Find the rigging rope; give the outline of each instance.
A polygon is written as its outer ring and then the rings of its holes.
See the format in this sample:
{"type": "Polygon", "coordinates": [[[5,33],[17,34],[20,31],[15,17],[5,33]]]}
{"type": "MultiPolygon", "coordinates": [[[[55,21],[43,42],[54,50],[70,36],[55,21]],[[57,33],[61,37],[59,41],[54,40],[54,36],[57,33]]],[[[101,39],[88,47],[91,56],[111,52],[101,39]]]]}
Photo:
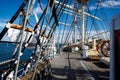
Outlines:
{"type": "Polygon", "coordinates": [[[72,28],[74,21],[75,20],[73,20],[69,29],[69,31],[66,38],[65,43],[66,44],[70,37],[72,33],[73,28],[72,30],[73,26],[72,28]]]}
{"type": "Polygon", "coordinates": [[[28,20],[30,15],[29,15],[31,12],[35,3],[35,0],[33,0],[33,1],[28,3],[28,8],[27,13],[25,19],[25,23],[24,21],[23,26],[21,32],[22,33],[20,37],[21,39],[19,48],[17,61],[15,73],[15,80],[17,79],[17,74],[20,60],[20,55],[23,53],[21,53],[23,42],[23,38],[25,29],[24,29],[27,23],[27,19],[28,20]]]}
{"type": "MultiPolygon", "coordinates": [[[[88,35],[88,39],[89,41],[89,36],[90,36],[92,29],[93,24],[94,26],[95,19],[92,19],[92,22],[89,34],[88,35]]],[[[99,6],[99,4],[98,2],[94,15],[98,14],[97,13],[98,8],[99,6]]],[[[88,9],[89,13],[91,13],[89,8],[87,4],[86,5],[88,9]]]]}
{"type": "Polygon", "coordinates": [[[39,5],[42,11],[44,11],[42,7],[41,0],[38,0],[39,5]]]}
{"type": "Polygon", "coordinates": [[[63,34],[61,40],[61,44],[63,41],[63,39],[65,32],[67,26],[65,25],[67,24],[68,14],[66,16],[64,29],[63,30],[63,34]]]}
{"type": "MultiPolygon", "coordinates": [[[[25,0],[17,11],[12,17],[10,21],[9,22],[9,23],[13,23],[21,11],[28,1],[29,0],[25,0]]],[[[7,31],[9,29],[5,27],[0,34],[0,42],[1,40],[7,31]]]]}
{"type": "MultiPolygon", "coordinates": [[[[51,11],[51,13],[48,20],[47,19],[47,24],[43,32],[42,33],[41,38],[43,36],[42,41],[43,44],[44,39],[44,35],[43,37],[44,33],[45,33],[47,28],[50,23],[51,14],[52,15],[56,13],[53,13],[54,8],[55,10],[54,3],[53,4],[49,1],[48,4],[50,5],[51,9],[50,13],[51,11]],[[49,4],[51,3],[51,5],[49,4]]],[[[34,73],[32,79],[33,80],[34,80],[35,75],[37,66],[37,64],[39,60],[41,51],[40,52],[39,55],[35,64],[34,73]]],[[[41,44],[39,39],[41,39],[38,37],[36,46],[37,48],[37,44],[41,44]]],[[[42,49],[42,45],[40,45],[40,50],[42,49]]],[[[55,20],[56,20],[55,16],[54,15],[55,20]]],[[[55,21],[55,22],[56,22],[57,21],[55,21]]],[[[40,36],[40,35],[39,34],[39,36],[40,36]]]]}

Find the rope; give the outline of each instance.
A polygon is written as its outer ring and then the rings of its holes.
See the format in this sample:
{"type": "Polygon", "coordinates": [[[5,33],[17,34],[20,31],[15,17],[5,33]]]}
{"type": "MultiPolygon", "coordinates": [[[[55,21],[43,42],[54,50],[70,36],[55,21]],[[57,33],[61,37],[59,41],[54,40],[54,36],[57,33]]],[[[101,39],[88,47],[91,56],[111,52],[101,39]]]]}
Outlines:
{"type": "Polygon", "coordinates": [[[31,1],[33,2],[29,2],[28,6],[28,10],[26,15],[24,24],[23,25],[22,32],[21,30],[22,33],[20,37],[21,37],[21,40],[19,48],[18,55],[17,63],[15,73],[15,80],[17,79],[17,73],[19,65],[20,57],[21,52],[22,48],[23,40],[24,32],[25,30],[24,29],[27,23],[28,18],[29,20],[29,14],[31,13],[31,9],[32,10],[35,3],[35,0],[31,1]]]}
{"type": "MultiPolygon", "coordinates": [[[[88,39],[89,41],[89,37],[91,33],[93,24],[94,24],[95,20],[96,19],[92,19],[92,22],[89,34],[88,35],[88,39]]],[[[99,3],[98,2],[94,15],[98,14],[97,13],[97,9],[98,10],[99,3]]],[[[90,11],[88,5],[86,4],[87,7],[90,14],[90,11]]]]}

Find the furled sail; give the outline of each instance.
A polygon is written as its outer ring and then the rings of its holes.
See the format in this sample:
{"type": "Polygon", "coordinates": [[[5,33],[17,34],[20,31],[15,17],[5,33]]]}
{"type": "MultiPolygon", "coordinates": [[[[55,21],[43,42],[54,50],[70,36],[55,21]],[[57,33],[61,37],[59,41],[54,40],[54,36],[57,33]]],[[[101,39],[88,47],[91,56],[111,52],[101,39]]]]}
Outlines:
{"type": "MultiPolygon", "coordinates": [[[[21,34],[21,32],[22,26],[15,24],[7,23],[6,28],[7,26],[8,30],[2,39],[2,41],[10,42],[14,42],[15,43],[20,42],[19,38],[21,34]],[[7,38],[7,39],[6,40],[6,38],[7,38]]],[[[34,32],[33,30],[29,28],[25,28],[24,37],[22,37],[24,42],[27,42],[31,34],[35,33],[34,32]]],[[[33,40],[33,35],[29,42],[31,43],[35,43],[36,41],[35,36],[33,40]]]]}

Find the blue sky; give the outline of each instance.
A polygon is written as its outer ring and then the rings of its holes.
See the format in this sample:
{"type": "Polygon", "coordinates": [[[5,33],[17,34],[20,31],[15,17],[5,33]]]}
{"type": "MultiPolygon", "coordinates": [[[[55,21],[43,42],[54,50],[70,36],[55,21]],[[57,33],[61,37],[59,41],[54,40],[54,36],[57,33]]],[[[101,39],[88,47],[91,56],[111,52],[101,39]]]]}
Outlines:
{"type": "MultiPolygon", "coordinates": [[[[108,27],[105,27],[105,28],[107,31],[110,27],[110,22],[111,18],[117,14],[119,14],[120,12],[120,0],[100,0],[102,1],[99,5],[99,7],[97,1],[98,0],[90,0],[90,2],[86,4],[89,6],[89,11],[87,6],[86,5],[86,9],[85,11],[92,14],[92,15],[96,15],[98,17],[102,19],[102,22],[95,20],[96,25],[98,25],[97,27],[101,28],[99,29],[102,30],[103,30],[103,27],[100,27],[103,25],[108,27]],[[98,13],[95,13],[96,12],[98,13]]],[[[7,21],[9,21],[14,14],[17,10],[24,0],[0,0],[0,31],[4,28],[7,21]]],[[[36,3],[34,7],[34,12],[36,12],[38,16],[41,15],[42,11],[41,11],[37,2],[36,3]]],[[[90,27],[92,26],[92,22],[93,20],[86,16],[86,19],[90,20],[88,21],[90,22],[85,25],[89,25],[87,26],[90,27]]],[[[67,15],[65,14],[63,14],[63,16],[60,20],[60,22],[65,22],[66,19],[65,19],[67,15]]],[[[72,19],[73,17],[69,15],[68,20],[67,18],[67,22],[69,25],[72,21],[72,19]]],[[[49,0],[41,0],[43,8],[45,7],[46,3],[49,0]]],[[[64,29],[64,25],[60,25],[57,29],[58,31],[56,32],[59,32],[60,28],[61,30],[64,29]]],[[[68,4],[71,6],[73,6],[73,0],[69,0],[68,4]]],[[[92,31],[94,32],[95,30],[93,27],[92,31]]],[[[77,25],[80,25],[80,21],[79,24],[77,25]]]]}

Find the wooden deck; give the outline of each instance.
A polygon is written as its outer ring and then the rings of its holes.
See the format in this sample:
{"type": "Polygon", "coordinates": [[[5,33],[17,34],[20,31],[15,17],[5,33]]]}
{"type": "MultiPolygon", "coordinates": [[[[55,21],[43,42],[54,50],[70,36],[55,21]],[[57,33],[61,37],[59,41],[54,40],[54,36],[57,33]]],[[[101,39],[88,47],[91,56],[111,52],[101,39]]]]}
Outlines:
{"type": "Polygon", "coordinates": [[[55,56],[55,58],[52,62],[52,78],[49,80],[109,80],[109,67],[108,67],[104,65],[99,61],[89,61],[83,60],[81,55],[79,53],[63,52],[60,54],[55,56]]]}

